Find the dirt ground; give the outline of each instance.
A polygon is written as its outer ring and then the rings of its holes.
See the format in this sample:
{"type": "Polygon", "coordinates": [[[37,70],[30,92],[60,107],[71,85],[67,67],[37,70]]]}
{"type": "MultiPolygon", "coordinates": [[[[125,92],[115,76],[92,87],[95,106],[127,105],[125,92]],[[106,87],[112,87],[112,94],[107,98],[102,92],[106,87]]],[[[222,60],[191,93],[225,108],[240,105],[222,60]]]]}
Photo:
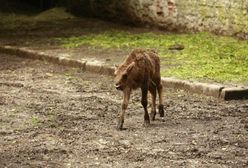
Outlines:
{"type": "Polygon", "coordinates": [[[121,93],[113,89],[113,78],[84,72],[79,69],[75,69],[1,54],[0,59],[0,167],[132,167],[234,167],[248,167],[248,100],[221,102],[215,99],[189,94],[184,92],[165,89],[164,94],[165,98],[166,114],[165,123],[159,120],[153,121],[150,127],[146,128],[142,126],[143,120],[143,111],[140,102],[140,95],[139,91],[134,92],[129,106],[124,126],[127,130],[119,131],[115,130],[117,116],[121,105],[121,93]]]}

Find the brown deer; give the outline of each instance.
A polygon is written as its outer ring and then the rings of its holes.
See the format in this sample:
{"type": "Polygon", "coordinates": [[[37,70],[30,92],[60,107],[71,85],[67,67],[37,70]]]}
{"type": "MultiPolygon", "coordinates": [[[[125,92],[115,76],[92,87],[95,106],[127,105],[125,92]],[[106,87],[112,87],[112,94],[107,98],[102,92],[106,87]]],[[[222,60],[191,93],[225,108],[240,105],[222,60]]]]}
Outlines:
{"type": "Polygon", "coordinates": [[[160,117],[164,117],[164,112],[162,92],[163,87],[161,83],[160,68],[160,60],[156,51],[152,50],[134,49],[126,58],[122,64],[115,69],[115,86],[117,90],[121,90],[124,96],[123,98],[122,109],[119,118],[117,126],[118,131],[123,129],[124,118],[130,97],[131,91],[134,89],[141,88],[142,96],[141,103],[144,109],[144,126],[150,126],[150,119],[155,120],[156,110],[156,97],[157,91],[159,96],[159,104],[158,108],[160,115],[160,117]],[[148,89],[152,96],[152,102],[150,118],[147,110],[148,99],[147,101],[148,89]]]}

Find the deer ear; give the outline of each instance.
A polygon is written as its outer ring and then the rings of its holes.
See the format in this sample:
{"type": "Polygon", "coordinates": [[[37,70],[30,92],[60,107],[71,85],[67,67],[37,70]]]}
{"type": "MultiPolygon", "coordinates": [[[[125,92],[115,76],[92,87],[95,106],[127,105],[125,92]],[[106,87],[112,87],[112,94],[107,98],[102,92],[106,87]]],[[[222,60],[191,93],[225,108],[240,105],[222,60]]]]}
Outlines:
{"type": "Polygon", "coordinates": [[[135,64],[135,62],[133,62],[127,67],[126,71],[127,73],[131,71],[135,64]]]}
{"type": "Polygon", "coordinates": [[[118,65],[114,64],[115,71],[116,69],[117,71],[118,65]]]}

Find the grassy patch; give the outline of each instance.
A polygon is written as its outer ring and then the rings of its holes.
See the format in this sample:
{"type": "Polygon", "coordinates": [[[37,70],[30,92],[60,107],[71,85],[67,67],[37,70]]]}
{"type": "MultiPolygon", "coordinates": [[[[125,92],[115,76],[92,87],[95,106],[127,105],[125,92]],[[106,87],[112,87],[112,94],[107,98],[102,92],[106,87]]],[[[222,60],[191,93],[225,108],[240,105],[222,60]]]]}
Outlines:
{"type": "Polygon", "coordinates": [[[33,126],[37,126],[41,121],[40,119],[36,117],[32,117],[30,122],[31,122],[32,127],[33,126]]]}
{"type": "Polygon", "coordinates": [[[242,41],[229,37],[221,37],[206,33],[188,34],[164,34],[144,33],[134,34],[129,32],[119,31],[109,31],[104,33],[86,35],[77,37],[61,38],[59,39],[64,47],[71,48],[78,47],[82,45],[88,45],[96,47],[109,48],[137,48],[135,47],[144,48],[154,48],[158,49],[162,60],[162,65],[177,65],[171,67],[165,71],[162,71],[162,75],[171,77],[171,76],[183,79],[212,80],[221,82],[226,81],[247,83],[248,69],[248,41],[242,41]],[[185,46],[185,50],[171,52],[173,51],[168,50],[168,46],[175,44],[181,44],[185,46]]]}

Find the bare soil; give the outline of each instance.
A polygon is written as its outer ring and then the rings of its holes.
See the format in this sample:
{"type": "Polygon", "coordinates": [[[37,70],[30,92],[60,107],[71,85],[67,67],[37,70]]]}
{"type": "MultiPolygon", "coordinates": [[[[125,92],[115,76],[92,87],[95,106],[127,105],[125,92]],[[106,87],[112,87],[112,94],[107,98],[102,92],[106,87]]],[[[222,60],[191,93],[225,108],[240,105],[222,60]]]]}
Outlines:
{"type": "Polygon", "coordinates": [[[234,167],[248,167],[248,100],[220,102],[216,99],[189,94],[185,92],[164,89],[166,112],[165,123],[157,119],[147,128],[143,127],[143,110],[140,104],[140,94],[139,90],[133,93],[124,125],[127,130],[119,131],[115,130],[116,120],[121,104],[121,93],[113,89],[113,78],[89,73],[76,69],[0,54],[0,167],[132,167],[234,167]]]}

